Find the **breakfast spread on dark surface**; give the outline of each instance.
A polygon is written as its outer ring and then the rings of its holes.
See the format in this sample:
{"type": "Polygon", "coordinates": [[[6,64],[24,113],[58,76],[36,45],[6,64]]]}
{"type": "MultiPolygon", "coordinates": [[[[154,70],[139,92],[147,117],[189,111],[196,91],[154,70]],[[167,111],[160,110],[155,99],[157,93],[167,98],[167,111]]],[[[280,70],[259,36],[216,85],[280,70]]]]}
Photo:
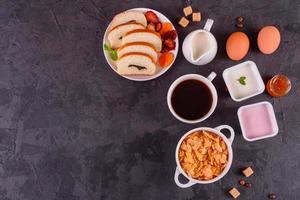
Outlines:
{"type": "Polygon", "coordinates": [[[112,1],[98,0],[0,0],[0,196],[0,200],[228,200],[265,200],[269,199],[290,200],[300,200],[300,65],[300,0],[211,1],[207,0],[138,0],[132,1],[116,0],[112,1]]]}
{"type": "MultiPolygon", "coordinates": [[[[104,48],[109,64],[115,68],[116,72],[124,77],[141,75],[150,76],[157,74],[160,70],[170,67],[176,58],[178,43],[177,33],[171,22],[158,12],[151,9],[144,8],[129,10],[116,15],[111,22],[104,38],[104,48]]],[[[177,168],[175,174],[175,181],[178,186],[184,188],[197,184],[212,183],[222,178],[230,168],[233,157],[231,145],[234,139],[234,131],[229,125],[223,125],[209,130],[202,127],[183,136],[177,147],[176,154],[177,168]],[[224,127],[232,133],[227,142],[221,131],[224,127]],[[190,181],[185,184],[180,182],[178,177],[181,173],[190,181]]],[[[217,74],[213,73],[207,78],[193,74],[180,77],[170,86],[168,94],[168,103],[171,113],[179,120],[186,123],[195,123],[203,121],[212,114],[217,103],[217,94],[211,82],[217,74]]],[[[241,106],[237,113],[244,139],[249,142],[275,136],[279,132],[272,104],[265,102],[241,106]]],[[[223,78],[231,97],[235,101],[242,101],[260,94],[264,92],[265,86],[257,66],[254,61],[246,61],[225,69],[223,73],[223,78]]],[[[215,37],[210,31],[214,21],[208,18],[203,29],[196,30],[187,35],[183,42],[182,49],[185,58],[194,65],[204,65],[212,61],[215,57],[218,47],[215,37]]],[[[246,57],[251,46],[248,35],[243,30],[245,19],[239,15],[235,20],[238,31],[228,34],[226,45],[226,50],[228,58],[234,61],[240,61],[246,57]]],[[[274,26],[264,26],[259,32],[257,38],[258,49],[263,54],[268,55],[274,53],[280,45],[280,31],[274,26]]],[[[267,84],[267,92],[273,97],[280,97],[286,95],[291,90],[291,83],[287,76],[279,74],[270,79],[267,84]]],[[[178,23],[183,29],[193,22],[200,22],[202,18],[201,14],[189,5],[183,8],[183,12],[178,23]]],[[[229,194],[235,199],[242,195],[237,187],[253,188],[248,180],[240,179],[237,186],[229,190],[229,194]]],[[[247,179],[255,173],[251,167],[247,167],[241,172],[247,179]]],[[[270,193],[267,198],[276,199],[275,193],[270,193]]]]}

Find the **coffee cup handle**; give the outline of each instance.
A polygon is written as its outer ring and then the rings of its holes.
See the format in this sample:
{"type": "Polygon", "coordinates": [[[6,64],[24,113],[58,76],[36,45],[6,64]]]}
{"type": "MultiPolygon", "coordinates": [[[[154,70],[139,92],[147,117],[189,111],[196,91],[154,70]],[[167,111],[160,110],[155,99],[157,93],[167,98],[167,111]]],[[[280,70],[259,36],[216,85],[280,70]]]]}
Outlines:
{"type": "Polygon", "coordinates": [[[225,129],[229,130],[230,134],[230,137],[227,139],[231,142],[229,143],[232,144],[235,136],[235,133],[232,127],[228,125],[222,125],[215,128],[215,129],[221,132],[223,132],[221,130],[225,129]]]}
{"type": "Polygon", "coordinates": [[[215,72],[211,72],[207,78],[208,80],[213,81],[213,80],[216,76],[217,74],[215,72]]]}
{"type": "Polygon", "coordinates": [[[196,183],[190,180],[186,183],[181,183],[179,180],[179,176],[181,173],[178,168],[177,166],[176,168],[174,178],[174,180],[177,185],[178,186],[182,188],[187,188],[195,184],[196,184],[196,183]]]}
{"type": "Polygon", "coordinates": [[[207,20],[203,29],[209,32],[210,32],[211,29],[214,22],[215,21],[211,19],[207,19],[207,20]]]}

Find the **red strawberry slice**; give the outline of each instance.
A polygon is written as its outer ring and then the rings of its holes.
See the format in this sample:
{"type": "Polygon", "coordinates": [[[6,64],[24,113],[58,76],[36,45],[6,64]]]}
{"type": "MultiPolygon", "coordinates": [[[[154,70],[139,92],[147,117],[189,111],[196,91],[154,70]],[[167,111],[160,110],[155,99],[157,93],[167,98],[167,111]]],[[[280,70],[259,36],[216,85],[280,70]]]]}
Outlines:
{"type": "Polygon", "coordinates": [[[164,53],[169,51],[171,50],[167,48],[169,47],[163,46],[162,51],[161,49],[161,53],[164,53]]]}
{"type": "Polygon", "coordinates": [[[159,23],[159,20],[156,14],[152,11],[148,11],[144,14],[148,23],[152,23],[151,22],[155,24],[159,23]]]}
{"type": "Polygon", "coordinates": [[[176,46],[175,40],[174,42],[172,39],[167,39],[163,41],[163,45],[167,47],[167,49],[172,50],[174,50],[176,46]]]}
{"type": "Polygon", "coordinates": [[[162,28],[162,23],[160,22],[158,22],[155,27],[155,29],[158,33],[162,28]]]}
{"type": "Polygon", "coordinates": [[[150,23],[149,23],[146,28],[149,30],[155,31],[156,26],[154,25],[156,24],[150,23]]]}
{"type": "Polygon", "coordinates": [[[162,35],[162,38],[165,39],[170,39],[175,40],[177,36],[177,34],[175,30],[172,30],[168,31],[162,35]]]}

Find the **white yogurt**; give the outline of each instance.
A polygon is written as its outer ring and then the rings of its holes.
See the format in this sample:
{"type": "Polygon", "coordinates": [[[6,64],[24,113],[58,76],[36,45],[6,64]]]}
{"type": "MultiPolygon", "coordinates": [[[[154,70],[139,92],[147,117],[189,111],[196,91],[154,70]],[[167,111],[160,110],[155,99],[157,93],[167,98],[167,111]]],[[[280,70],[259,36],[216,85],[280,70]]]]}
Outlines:
{"type": "Polygon", "coordinates": [[[263,92],[265,88],[265,86],[260,75],[256,65],[253,61],[247,61],[245,62],[237,65],[226,69],[223,73],[223,77],[229,92],[233,100],[237,101],[241,101],[249,98],[259,94],[263,92]],[[242,77],[246,77],[244,81],[245,81],[245,84],[241,84],[239,80],[242,77]]]}

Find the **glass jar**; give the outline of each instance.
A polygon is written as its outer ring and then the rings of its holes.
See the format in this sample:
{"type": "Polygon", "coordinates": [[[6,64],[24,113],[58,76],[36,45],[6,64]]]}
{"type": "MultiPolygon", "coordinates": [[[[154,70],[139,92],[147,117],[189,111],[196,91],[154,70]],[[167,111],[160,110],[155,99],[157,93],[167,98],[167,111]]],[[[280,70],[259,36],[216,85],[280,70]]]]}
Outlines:
{"type": "Polygon", "coordinates": [[[276,75],[268,81],[267,86],[267,90],[269,94],[273,97],[280,97],[284,96],[290,91],[291,87],[291,82],[287,76],[281,74],[277,74],[279,75],[276,75]]]}

